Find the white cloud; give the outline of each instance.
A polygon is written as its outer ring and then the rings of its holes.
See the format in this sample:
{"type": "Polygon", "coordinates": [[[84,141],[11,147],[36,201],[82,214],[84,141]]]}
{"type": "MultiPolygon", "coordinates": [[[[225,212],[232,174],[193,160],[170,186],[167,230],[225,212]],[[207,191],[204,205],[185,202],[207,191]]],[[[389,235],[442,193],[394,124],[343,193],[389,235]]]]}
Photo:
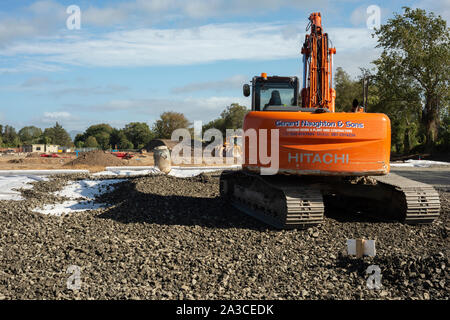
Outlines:
{"type": "MultiPolygon", "coordinates": [[[[53,63],[58,66],[62,64],[101,67],[180,65],[206,63],[229,60],[268,60],[300,57],[299,50],[305,34],[298,33],[287,38],[286,31],[296,26],[274,23],[232,23],[228,24],[212,24],[199,27],[182,29],[141,29],[130,31],[118,31],[95,37],[83,35],[68,38],[64,36],[49,39],[47,38],[34,41],[17,43],[0,50],[0,56],[13,57],[20,55],[32,56],[38,63],[49,64],[53,63]]],[[[376,42],[371,36],[371,31],[365,28],[331,28],[327,29],[339,54],[346,54],[367,48],[373,48],[376,42]]]]}
{"type": "Polygon", "coordinates": [[[72,87],[64,88],[50,92],[57,97],[72,95],[82,96],[103,95],[111,95],[123,92],[129,90],[128,86],[116,85],[105,85],[107,86],[84,87],[72,87]]]}
{"type": "Polygon", "coordinates": [[[172,93],[179,94],[189,93],[201,91],[207,91],[212,90],[216,92],[226,91],[240,88],[245,83],[249,81],[248,77],[241,75],[237,75],[221,80],[217,81],[199,82],[191,83],[184,86],[173,88],[171,91],[172,93]]]}
{"type": "Polygon", "coordinates": [[[328,31],[330,38],[337,49],[337,52],[343,52],[347,53],[356,51],[360,49],[367,49],[374,48],[377,42],[372,36],[373,31],[366,28],[330,28],[328,31]]]}
{"type": "Polygon", "coordinates": [[[54,126],[57,121],[63,128],[69,131],[72,130],[79,130],[85,128],[86,124],[99,123],[99,121],[95,119],[87,119],[78,115],[79,114],[75,115],[67,111],[59,110],[61,111],[52,111],[44,112],[39,116],[35,116],[29,119],[24,122],[22,118],[20,123],[16,122],[15,124],[18,128],[22,127],[26,125],[34,125],[43,129],[54,126]]]}
{"type": "Polygon", "coordinates": [[[345,54],[341,53],[340,55],[336,54],[334,61],[334,65],[333,69],[336,70],[337,67],[342,67],[351,77],[355,78],[361,74],[360,68],[372,68],[375,66],[371,62],[379,57],[381,53],[382,49],[364,49],[360,50],[354,50],[353,52],[349,52],[345,54]]]}
{"type": "Polygon", "coordinates": [[[23,21],[19,21],[11,19],[0,21],[0,46],[5,44],[8,41],[19,37],[30,36],[38,34],[38,29],[33,26],[27,22],[23,21]]]}
{"type": "Polygon", "coordinates": [[[0,50],[0,55],[13,56],[24,54],[40,56],[44,62],[52,62],[88,66],[142,66],[165,65],[180,65],[211,62],[221,60],[244,59],[279,59],[298,55],[298,43],[301,35],[297,35],[297,40],[286,41],[280,31],[281,26],[274,24],[217,24],[185,29],[143,29],[114,32],[95,38],[89,36],[68,39],[62,36],[59,40],[43,39],[39,41],[25,42],[12,45],[7,48],[0,50]]]}
{"type": "Polygon", "coordinates": [[[21,87],[27,88],[39,86],[50,83],[52,83],[52,79],[51,81],[48,77],[32,77],[30,78],[29,78],[22,83],[21,87]]]}
{"type": "Polygon", "coordinates": [[[212,109],[221,108],[235,102],[245,104],[249,99],[238,97],[229,97],[211,96],[213,97],[200,98],[188,97],[180,99],[166,99],[162,98],[156,99],[140,99],[118,100],[112,100],[106,103],[89,106],[87,109],[91,111],[109,111],[132,110],[140,110],[149,113],[154,113],[155,108],[163,110],[169,108],[175,108],[177,109],[184,108],[207,109],[212,109]]]}
{"type": "Polygon", "coordinates": [[[367,15],[366,11],[367,7],[363,6],[360,6],[353,10],[350,16],[350,22],[355,26],[360,26],[366,23],[367,15]]]}
{"type": "Polygon", "coordinates": [[[72,117],[72,116],[69,112],[63,111],[59,111],[61,112],[44,112],[44,121],[45,119],[53,121],[56,120],[66,120],[72,117]]]}
{"type": "Polygon", "coordinates": [[[65,26],[64,22],[67,17],[66,8],[62,5],[53,1],[38,1],[33,3],[23,11],[19,11],[23,14],[14,16],[11,12],[7,14],[7,18],[0,21],[0,47],[5,45],[10,42],[23,38],[47,35],[60,29],[65,26]]]}
{"type": "Polygon", "coordinates": [[[221,112],[228,106],[233,103],[238,103],[250,107],[250,99],[243,97],[221,96],[212,96],[203,98],[193,97],[189,97],[178,99],[163,98],[159,99],[144,99],[112,100],[105,103],[87,106],[72,106],[70,107],[89,112],[102,112],[104,113],[126,111],[129,116],[135,117],[135,121],[141,119],[152,121],[156,120],[160,114],[166,111],[175,111],[184,113],[191,121],[197,120],[208,121],[218,117],[221,112]]]}
{"type": "Polygon", "coordinates": [[[0,74],[12,74],[16,73],[39,72],[56,72],[63,71],[66,69],[58,64],[52,63],[44,63],[37,60],[39,59],[34,59],[34,61],[27,61],[21,62],[14,66],[12,61],[7,64],[7,67],[0,67],[0,74]]]}
{"type": "MultiPolygon", "coordinates": [[[[330,4],[330,0],[316,0],[313,4],[308,0],[262,0],[258,1],[248,0],[135,0],[110,3],[106,3],[99,7],[94,4],[85,4],[80,6],[81,10],[82,29],[92,26],[108,27],[115,26],[121,26],[125,28],[148,27],[164,22],[182,21],[183,24],[190,24],[212,18],[222,18],[226,16],[252,16],[269,13],[284,8],[290,8],[304,10],[320,5],[325,8],[330,4]]],[[[34,2],[13,12],[0,12],[5,18],[0,21],[0,46],[25,38],[31,38],[41,35],[51,35],[65,31],[65,22],[68,16],[66,11],[67,6],[52,0],[44,0],[34,2]]]]}
{"type": "Polygon", "coordinates": [[[441,15],[442,18],[447,21],[447,24],[449,22],[450,18],[450,0],[421,0],[411,6],[414,8],[420,8],[425,9],[428,11],[432,11],[437,15],[441,15]]]}
{"type": "Polygon", "coordinates": [[[50,111],[48,112],[44,112],[40,117],[34,117],[27,122],[28,126],[30,124],[35,125],[42,128],[46,128],[52,126],[57,122],[63,126],[67,130],[77,129],[83,127],[89,120],[82,118],[67,111],[50,111]]]}
{"type": "Polygon", "coordinates": [[[126,11],[120,8],[102,8],[90,7],[86,10],[82,10],[82,23],[85,23],[89,25],[106,26],[117,24],[127,20],[129,16],[126,11]]]}
{"type": "Polygon", "coordinates": [[[31,4],[30,5],[27,9],[29,11],[37,15],[50,15],[57,16],[62,14],[58,11],[62,11],[61,9],[65,8],[64,6],[54,1],[48,0],[40,0],[42,1],[37,1],[31,4]]]}
{"type": "Polygon", "coordinates": [[[104,26],[122,24],[128,24],[153,25],[158,22],[176,17],[185,20],[193,20],[213,18],[228,16],[241,16],[250,15],[254,16],[260,14],[269,13],[284,7],[302,9],[308,9],[319,5],[326,6],[330,0],[317,0],[313,3],[308,0],[262,0],[258,1],[250,0],[145,0],[134,0],[136,1],[121,2],[113,6],[100,8],[92,6],[87,9],[85,15],[86,22],[90,24],[104,26]]]}
{"type": "Polygon", "coordinates": [[[159,118],[160,114],[166,111],[183,112],[190,121],[195,121],[199,120],[206,123],[218,117],[223,110],[232,103],[237,103],[250,107],[250,98],[240,97],[212,96],[214,97],[196,98],[190,97],[178,99],[122,99],[112,100],[105,103],[92,105],[83,105],[65,104],[65,110],[76,110],[76,115],[66,111],[45,112],[41,117],[32,119],[26,123],[31,124],[41,127],[47,127],[54,124],[57,120],[66,130],[84,130],[89,126],[107,120],[100,120],[94,115],[97,113],[102,113],[102,119],[108,119],[107,122],[114,127],[120,128],[131,122],[147,122],[150,126],[159,118]]]}

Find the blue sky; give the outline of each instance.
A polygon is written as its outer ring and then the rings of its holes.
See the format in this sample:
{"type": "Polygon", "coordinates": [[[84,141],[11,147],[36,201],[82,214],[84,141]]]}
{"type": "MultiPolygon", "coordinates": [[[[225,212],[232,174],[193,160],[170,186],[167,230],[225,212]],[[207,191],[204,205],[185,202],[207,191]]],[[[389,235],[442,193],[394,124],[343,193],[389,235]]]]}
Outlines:
{"type": "Polygon", "coordinates": [[[261,72],[266,72],[270,75],[298,75],[301,79],[301,59],[300,50],[310,12],[321,12],[324,26],[338,50],[333,65],[342,67],[353,76],[357,76],[359,67],[370,67],[370,62],[378,57],[380,50],[375,48],[376,41],[366,24],[368,6],[377,5],[381,10],[381,24],[391,17],[393,12],[401,12],[401,6],[419,7],[436,12],[448,20],[450,15],[450,0],[381,1],[333,0],[203,0],[133,0],[129,1],[81,0],[10,1],[0,0],[0,123],[12,125],[18,129],[26,125],[35,125],[43,128],[51,126],[58,120],[68,131],[82,131],[93,123],[108,123],[119,128],[132,121],[146,122],[150,125],[165,111],[181,111],[192,121],[197,120],[208,121],[217,117],[226,106],[233,102],[248,105],[249,99],[242,97],[242,84],[261,72]],[[70,30],[66,27],[67,9],[72,4],[81,8],[81,30],[70,30]]]}

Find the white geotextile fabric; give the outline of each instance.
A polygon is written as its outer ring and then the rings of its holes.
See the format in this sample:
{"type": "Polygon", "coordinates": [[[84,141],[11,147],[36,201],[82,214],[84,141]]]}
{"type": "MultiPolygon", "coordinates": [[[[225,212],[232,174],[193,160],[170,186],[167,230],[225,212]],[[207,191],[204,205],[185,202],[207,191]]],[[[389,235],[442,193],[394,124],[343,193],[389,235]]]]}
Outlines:
{"type": "MultiPolygon", "coordinates": [[[[88,170],[0,170],[0,200],[22,200],[20,193],[14,189],[26,188],[30,189],[32,186],[30,182],[46,180],[48,175],[52,174],[69,173],[88,173],[88,170]]],[[[147,166],[145,167],[107,167],[105,171],[99,172],[92,175],[94,176],[137,176],[162,173],[155,166],[147,166]]],[[[170,176],[181,177],[192,177],[207,172],[211,172],[219,170],[240,168],[240,165],[233,165],[231,166],[205,167],[182,167],[174,166],[169,174],[170,176]]],[[[429,167],[435,165],[450,165],[450,162],[444,162],[425,160],[408,160],[402,163],[391,163],[391,167],[429,167]]],[[[79,193],[84,194],[95,191],[97,187],[86,182],[84,189],[79,186],[79,193]]],[[[83,208],[84,204],[80,205],[74,204],[68,207],[76,209],[83,208]]],[[[73,197],[78,192],[65,190],[65,192],[74,192],[73,197]]],[[[70,188],[78,188],[70,184],[69,184],[70,188]]],[[[101,183],[98,187],[102,187],[101,183]]]]}
{"type": "MultiPolygon", "coordinates": [[[[94,203],[93,200],[102,193],[112,189],[114,184],[124,180],[125,179],[110,179],[106,180],[85,180],[72,182],[67,185],[60,191],[55,194],[71,199],[62,203],[46,205],[42,208],[35,209],[35,211],[43,214],[56,215],[58,216],[74,212],[97,209],[102,207],[106,207],[106,204],[98,203],[94,203]]],[[[106,167],[107,170],[93,174],[93,176],[135,176],[153,174],[162,174],[156,167],[106,167]]],[[[213,172],[219,170],[236,168],[241,166],[233,166],[229,167],[172,167],[169,175],[177,177],[192,177],[205,172],[213,172]]]]}
{"type": "Polygon", "coordinates": [[[123,181],[123,179],[110,179],[106,180],[88,180],[74,181],[69,183],[61,190],[55,193],[55,195],[65,197],[70,199],[61,203],[44,205],[42,208],[37,208],[33,211],[40,213],[59,216],[68,213],[97,209],[106,206],[106,204],[100,203],[95,203],[93,200],[101,194],[108,191],[112,191],[113,187],[110,185],[123,181]]]}
{"type": "Polygon", "coordinates": [[[92,176],[137,176],[162,173],[155,167],[139,167],[135,168],[125,167],[107,167],[105,171],[99,172],[92,174],[92,176]]]}
{"type": "MultiPolygon", "coordinates": [[[[94,180],[89,179],[69,182],[63,189],[54,194],[68,198],[68,200],[57,204],[48,204],[34,210],[39,213],[59,216],[70,213],[96,209],[107,206],[106,204],[96,203],[93,200],[99,195],[112,189],[114,184],[124,180],[118,178],[128,176],[138,176],[162,173],[155,167],[107,167],[105,171],[92,174],[92,176],[117,176],[118,179],[94,180]]],[[[32,188],[30,182],[48,180],[47,176],[51,174],[70,173],[89,173],[85,170],[47,170],[43,171],[35,170],[22,170],[6,171],[0,172],[0,200],[23,200],[19,192],[13,189],[28,188],[32,188]]],[[[192,177],[205,172],[213,172],[219,170],[239,168],[239,165],[224,167],[173,167],[169,175],[177,177],[192,177]]]]}
{"type": "Polygon", "coordinates": [[[46,180],[49,179],[43,176],[29,175],[10,175],[6,176],[0,176],[0,200],[23,200],[22,196],[21,196],[20,192],[15,190],[16,189],[24,188],[25,189],[32,189],[31,181],[33,182],[46,180]]]}
{"type": "Polygon", "coordinates": [[[196,176],[202,173],[213,172],[220,170],[225,170],[241,168],[241,166],[239,165],[232,165],[234,166],[220,167],[172,167],[172,168],[168,175],[183,178],[196,176]]]}
{"type": "MultiPolygon", "coordinates": [[[[47,176],[52,174],[85,173],[90,173],[86,170],[0,170],[0,200],[23,200],[19,192],[13,189],[28,188],[32,188],[30,182],[48,180],[47,176]]],[[[92,176],[139,176],[153,174],[161,174],[157,167],[150,166],[145,167],[107,167],[105,171],[92,174],[92,176]]],[[[210,172],[227,169],[239,168],[239,165],[224,167],[173,167],[169,175],[177,177],[192,177],[205,172],[210,172]]],[[[69,188],[78,188],[78,191],[64,189],[64,192],[72,192],[75,197],[78,193],[85,194],[91,192],[96,192],[97,186],[92,182],[86,182],[84,190],[79,186],[75,186],[69,183],[69,188]]],[[[84,206],[71,206],[74,208],[81,208],[84,206]]]]}
{"type": "Polygon", "coordinates": [[[0,170],[0,200],[23,200],[19,191],[13,190],[22,188],[31,190],[32,186],[29,182],[48,180],[47,175],[57,174],[86,173],[90,172],[87,170],[0,170]]]}
{"type": "MultiPolygon", "coordinates": [[[[93,174],[93,176],[136,176],[152,174],[159,174],[161,173],[159,169],[153,166],[148,166],[144,167],[106,167],[107,170],[93,174]]],[[[196,176],[202,173],[218,171],[219,170],[233,169],[240,168],[240,165],[231,165],[233,166],[201,167],[185,167],[173,166],[170,171],[168,175],[183,178],[196,176]]]]}

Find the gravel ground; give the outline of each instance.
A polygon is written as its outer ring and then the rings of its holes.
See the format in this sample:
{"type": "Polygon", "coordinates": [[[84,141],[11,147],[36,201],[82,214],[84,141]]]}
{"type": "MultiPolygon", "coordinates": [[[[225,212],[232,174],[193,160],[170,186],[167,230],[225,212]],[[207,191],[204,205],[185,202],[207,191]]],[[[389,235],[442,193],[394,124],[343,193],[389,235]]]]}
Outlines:
{"type": "Polygon", "coordinates": [[[32,212],[33,207],[45,203],[64,201],[49,193],[61,189],[67,182],[85,176],[56,176],[52,180],[35,183],[34,189],[22,191],[25,201],[0,201],[0,299],[449,299],[448,273],[450,192],[441,191],[442,210],[440,218],[430,226],[410,226],[395,222],[379,222],[361,215],[344,216],[342,212],[328,212],[324,224],[307,230],[275,231],[237,211],[219,197],[218,176],[206,175],[185,179],[159,175],[126,179],[114,190],[97,200],[114,204],[110,208],[84,212],[62,217],[47,216],[32,212]],[[377,257],[357,259],[345,255],[346,239],[356,238],[377,239],[377,257]],[[371,264],[380,265],[383,287],[379,290],[368,290],[366,269],[371,264]],[[67,290],[66,281],[70,275],[66,271],[71,264],[81,267],[81,290],[67,290]]]}

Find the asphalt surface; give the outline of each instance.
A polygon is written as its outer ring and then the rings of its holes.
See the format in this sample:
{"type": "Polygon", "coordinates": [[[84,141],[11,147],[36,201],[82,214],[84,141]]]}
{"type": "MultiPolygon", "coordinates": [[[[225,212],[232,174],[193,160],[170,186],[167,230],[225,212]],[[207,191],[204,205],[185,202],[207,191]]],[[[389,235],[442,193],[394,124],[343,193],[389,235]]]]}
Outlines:
{"type": "Polygon", "coordinates": [[[391,167],[391,172],[392,172],[407,178],[425,183],[433,185],[436,189],[442,189],[446,191],[450,191],[450,165],[445,167],[416,168],[406,168],[408,167],[401,168],[397,168],[391,167]]]}

